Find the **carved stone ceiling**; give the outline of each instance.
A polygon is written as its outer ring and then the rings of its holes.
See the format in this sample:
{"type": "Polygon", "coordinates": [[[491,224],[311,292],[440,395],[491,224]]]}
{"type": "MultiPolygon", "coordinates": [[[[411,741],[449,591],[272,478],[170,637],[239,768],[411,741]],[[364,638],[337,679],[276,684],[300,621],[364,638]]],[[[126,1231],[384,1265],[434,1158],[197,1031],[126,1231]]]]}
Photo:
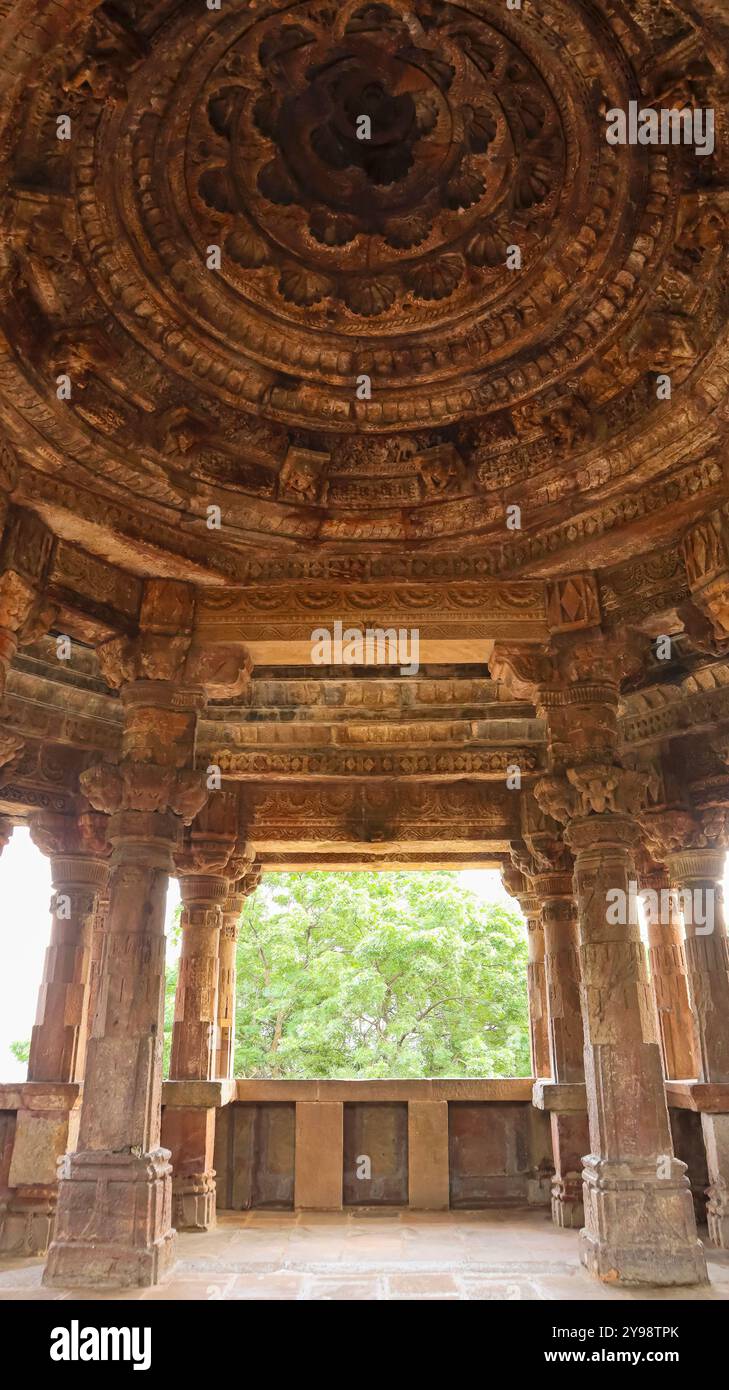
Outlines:
{"type": "Polygon", "coordinates": [[[7,188],[0,240],[0,406],[5,433],[22,469],[17,492],[60,533],[139,572],[163,572],[158,552],[170,553],[169,572],[237,574],[235,557],[280,548],[316,552],[480,547],[492,572],[539,572],[585,560],[598,567],[636,549],[635,526],[665,542],[709,493],[724,496],[729,377],[727,43],[713,0],[605,0],[527,0],[514,12],[502,0],[272,3],[225,0],[217,12],[198,0],[58,4],[6,5],[1,150],[7,188]],[[717,111],[716,153],[701,159],[691,147],[611,146],[603,114],[634,99],[657,106],[689,103],[717,111]],[[212,544],[204,526],[210,504],[220,505],[225,525],[212,544]],[[510,501],[522,507],[523,533],[511,535],[503,524],[510,501]],[[656,375],[672,375],[672,400],[657,400],[656,375]],[[57,139],[58,114],[71,117],[71,140],[57,139]],[[56,399],[56,379],[71,377],[71,400],[56,399]],[[361,115],[372,120],[371,141],[356,138],[361,115]],[[507,248],[521,249],[522,269],[507,269],[507,248]],[[371,378],[371,399],[357,398],[361,377],[371,378]],[[209,248],[218,246],[221,268],[208,268],[209,248]]]}

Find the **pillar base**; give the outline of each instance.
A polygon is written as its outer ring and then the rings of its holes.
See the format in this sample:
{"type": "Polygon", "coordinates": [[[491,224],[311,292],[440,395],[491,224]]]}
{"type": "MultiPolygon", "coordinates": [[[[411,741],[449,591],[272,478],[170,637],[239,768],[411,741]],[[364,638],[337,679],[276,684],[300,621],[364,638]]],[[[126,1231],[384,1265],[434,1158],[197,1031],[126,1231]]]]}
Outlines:
{"type": "Polygon", "coordinates": [[[172,1195],[171,1170],[168,1151],[161,1149],[145,1155],[98,1152],[77,1152],[66,1157],[59,1187],[55,1235],[50,1248],[43,1281],[48,1288],[125,1288],[148,1287],[163,1282],[170,1274],[174,1259],[175,1233],[171,1221],[172,1195]]]}
{"type": "MultiPolygon", "coordinates": [[[[560,1110],[556,1108],[563,1087],[554,1085],[552,1101],[555,1106],[550,1116],[555,1172],[551,1192],[552,1219],[555,1225],[564,1229],[580,1229],[584,1223],[583,1172],[584,1155],[589,1151],[589,1136],[587,1115],[585,1111],[560,1110]]],[[[564,1086],[565,1102],[569,1104],[572,1087],[564,1086]]]]}
{"type": "Polygon", "coordinates": [[[555,1178],[552,1183],[551,1194],[551,1210],[553,1223],[558,1227],[564,1229],[578,1229],[582,1227],[584,1220],[584,1210],[581,1177],[577,1178],[570,1174],[566,1179],[560,1180],[555,1178]]]}
{"type": "Polygon", "coordinates": [[[176,1230],[190,1232],[206,1232],[216,1227],[216,1191],[215,1172],[173,1177],[172,1198],[172,1217],[176,1230]]]}
{"type": "Polygon", "coordinates": [[[0,1254],[7,1256],[28,1257],[46,1256],[51,1242],[55,1219],[58,1185],[36,1185],[17,1188],[11,1192],[0,1213],[0,1254]]]}
{"type": "Polygon", "coordinates": [[[667,1156],[668,1176],[658,1177],[655,1164],[637,1161],[616,1163],[588,1156],[583,1172],[585,1215],[585,1226],[580,1234],[580,1258],[590,1274],[606,1283],[629,1286],[672,1286],[705,1285],[708,1281],[703,1245],[696,1237],[692,1199],[685,1173],[685,1165],[667,1156]]]}

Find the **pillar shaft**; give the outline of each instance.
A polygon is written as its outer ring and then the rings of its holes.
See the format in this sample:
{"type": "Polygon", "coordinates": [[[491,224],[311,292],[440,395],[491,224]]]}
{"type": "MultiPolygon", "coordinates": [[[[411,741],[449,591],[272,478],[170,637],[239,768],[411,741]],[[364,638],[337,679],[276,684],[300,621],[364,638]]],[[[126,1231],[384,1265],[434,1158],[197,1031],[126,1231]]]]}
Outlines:
{"type": "Polygon", "coordinates": [[[177,985],[170,1066],[170,1078],[178,1080],[201,1080],[212,1079],[214,1072],[218,993],[219,953],[223,903],[227,899],[229,886],[227,878],[210,875],[180,876],[182,903],[181,927],[182,944],[177,985]]]}
{"type": "Polygon", "coordinates": [[[584,1082],[584,1043],[580,996],[580,968],[578,916],[570,879],[556,885],[541,878],[536,881],[536,891],[541,895],[545,945],[545,959],[549,1017],[549,1038],[552,1079],[561,1083],[584,1082]]]}
{"type": "Polygon", "coordinates": [[[694,1008],[699,1056],[700,1080],[707,1082],[729,1082],[729,951],[723,901],[723,879],[726,855],[724,850],[696,849],[669,856],[672,878],[684,897],[684,916],[686,935],[685,952],[694,1008]]]}
{"type": "Polygon", "coordinates": [[[641,896],[647,925],[650,974],[653,989],[664,1070],[667,1079],[686,1079],[698,1076],[697,1053],[695,1043],[695,1023],[691,1007],[683,930],[678,897],[670,885],[668,874],[661,869],[646,875],[640,874],[641,896]]]}
{"type": "Polygon", "coordinates": [[[150,1151],[158,1148],[165,969],[165,944],[164,927],[168,878],[173,868],[172,853],[178,831],[176,818],[169,814],[126,811],[112,817],[109,834],[113,845],[110,885],[110,902],[96,1010],[88,1047],[85,1091],[78,1148],[90,1151],[150,1151]]]}
{"type": "MultiPolygon", "coordinates": [[[[36,1021],[32,1034],[28,1073],[29,1082],[73,1083],[83,1080],[88,1036],[88,997],[92,932],[99,894],[106,891],[109,871],[106,817],[81,806],[77,814],[41,813],[30,821],[34,843],[50,857],[53,892],[50,944],[47,948],[36,1021]]],[[[15,1165],[24,1176],[13,1205],[18,1230],[22,1225],[25,1249],[34,1253],[46,1253],[51,1236],[58,1191],[56,1176],[59,1151],[74,1145],[78,1113],[73,1099],[63,1103],[63,1089],[59,1085],[52,1127],[43,1111],[19,1113],[18,1123],[24,1127],[26,1164],[15,1165]]]]}
{"type": "Polygon", "coordinates": [[[83,1079],[85,1056],[87,995],[92,934],[98,893],[105,887],[108,871],[105,861],[89,857],[51,856],[51,867],[54,892],[51,907],[51,939],[45,955],[43,979],[39,993],[36,1021],[32,1031],[27,1080],[69,1082],[83,1079]]]}
{"type": "Polygon", "coordinates": [[[234,1079],[236,1011],[236,957],[238,934],[238,926],[245,899],[243,893],[235,892],[228,896],[223,904],[222,923],[218,967],[218,979],[216,1049],[214,1074],[217,1079],[234,1079]]]}
{"type": "MultiPolygon", "coordinates": [[[[541,900],[544,927],[551,1077],[560,1086],[584,1082],[584,1042],[580,985],[581,979],[578,916],[571,873],[555,873],[535,876],[534,887],[541,900]]],[[[580,1228],[584,1219],[582,1161],[589,1148],[587,1112],[562,1112],[558,1110],[551,1114],[552,1139],[555,1170],[551,1193],[551,1207],[554,1224],[562,1228],[580,1228]]]]}

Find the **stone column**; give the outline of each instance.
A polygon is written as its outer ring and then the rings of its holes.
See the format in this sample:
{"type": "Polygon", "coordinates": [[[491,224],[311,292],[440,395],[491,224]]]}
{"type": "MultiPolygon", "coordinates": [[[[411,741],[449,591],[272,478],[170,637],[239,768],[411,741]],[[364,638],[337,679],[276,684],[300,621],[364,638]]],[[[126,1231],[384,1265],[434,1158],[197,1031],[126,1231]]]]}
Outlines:
{"type": "Polygon", "coordinates": [[[664,866],[648,862],[639,866],[639,886],[647,927],[650,971],[657,1014],[665,1078],[670,1079],[688,1079],[698,1076],[697,1053],[695,1043],[695,1022],[691,1007],[679,896],[664,866]]]}
{"type": "MultiPolygon", "coordinates": [[[[214,1073],[218,1007],[219,953],[224,904],[229,895],[231,866],[238,830],[238,795],[215,792],[189,832],[176,858],[182,901],[182,944],[177,985],[170,1066],[170,1081],[189,1082],[212,1080],[214,1073]]],[[[175,1104],[165,1108],[162,1131],[164,1143],[171,1151],[173,1170],[173,1216],[176,1229],[202,1231],[215,1225],[216,1190],[213,1163],[215,1111],[209,1106],[179,1104],[180,1088],[176,1088],[175,1104]]]]}
{"type": "Polygon", "coordinates": [[[729,1082],[729,950],[723,900],[723,883],[726,859],[726,848],[709,846],[692,848],[687,846],[682,850],[668,855],[669,872],[678,890],[682,904],[686,938],[685,951],[695,1013],[699,1054],[699,1078],[706,1082],[729,1082]]]}
{"type": "MultiPolygon", "coordinates": [[[[555,862],[555,872],[538,874],[534,879],[534,888],[542,903],[549,1019],[551,1074],[558,1087],[585,1087],[584,1040],[580,993],[581,976],[578,917],[571,872],[567,864],[569,856],[563,853],[564,863],[555,862]]],[[[586,1110],[574,1112],[571,1107],[565,1110],[553,1109],[550,1115],[556,1174],[552,1186],[552,1214],[555,1224],[564,1228],[580,1228],[584,1219],[582,1171],[583,1156],[589,1151],[589,1135],[586,1110]]]]}
{"type": "Polygon", "coordinates": [[[41,813],[30,821],[34,843],[50,857],[53,886],[51,937],[46,953],[35,1024],[32,1031],[27,1083],[22,1089],[22,1106],[18,1109],[11,1173],[13,1189],[0,1247],[12,1253],[31,1255],[45,1254],[51,1238],[57,1195],[57,1164],[64,1153],[75,1146],[78,1120],[78,1084],[83,1078],[86,1041],[86,1015],[91,926],[98,891],[104,887],[108,875],[106,818],[85,808],[75,815],[41,813]]]}
{"type": "MultiPolygon", "coordinates": [[[[662,846],[671,879],[678,890],[683,913],[686,936],[686,957],[695,1023],[699,1083],[729,1083],[729,947],[723,901],[723,882],[726,859],[726,816],[712,810],[659,812],[645,819],[649,833],[662,846]]],[[[702,1111],[701,1118],[709,1175],[707,1220],[711,1242],[722,1249],[729,1249],[729,1114],[702,1111]]]]}
{"type": "MultiPolygon", "coordinates": [[[[517,894],[523,910],[539,915],[544,957],[547,1071],[541,1074],[550,1078],[548,1103],[555,1171],[551,1187],[552,1220],[561,1228],[581,1227],[583,1219],[582,1180],[582,1158],[589,1148],[586,1109],[575,1108],[575,1087],[584,1092],[583,1032],[580,1001],[579,937],[570,856],[559,842],[546,834],[528,835],[525,849],[512,849],[512,855],[521,872],[522,884],[530,889],[530,895],[517,894]]],[[[538,1108],[544,1108],[544,1088],[536,1084],[533,1099],[538,1108]]]]}
{"type": "Polygon", "coordinates": [[[85,1057],[87,998],[92,931],[99,894],[105,891],[108,877],[106,818],[96,812],[82,811],[77,817],[44,813],[31,819],[31,834],[34,842],[50,859],[53,888],[51,938],[47,949],[35,1025],[32,1031],[28,1072],[28,1081],[74,1082],[83,1080],[85,1057]]]}
{"type": "Polygon", "coordinates": [[[236,1015],[236,951],[240,919],[246,898],[256,890],[261,878],[261,867],[253,867],[242,877],[230,884],[230,893],[223,905],[223,920],[220,942],[215,1076],[220,1079],[234,1079],[236,1015]]]}
{"type": "Polygon", "coordinates": [[[502,878],[507,892],[518,901],[527,923],[528,943],[528,957],[527,972],[531,1060],[533,1077],[537,1078],[550,1076],[549,1028],[545,966],[545,942],[540,899],[534,894],[530,879],[515,865],[505,865],[502,870],[502,878]]]}
{"type": "Polygon", "coordinates": [[[109,836],[112,846],[109,910],[95,1016],[89,1046],[77,1151],[64,1159],[54,1239],[49,1252],[44,1282],[55,1287],[136,1287],[157,1283],[170,1268],[174,1248],[169,1153],[160,1147],[165,946],[164,923],[167,886],[183,824],[191,822],[207,798],[205,773],[193,770],[197,719],[208,692],[222,696],[240,691],[248,669],[239,652],[200,652],[193,640],[194,596],[188,585],[150,580],[145,586],[137,636],[110,641],[99,649],[100,666],[109,683],[120,687],[124,716],[121,764],[102,764],[82,774],[82,788],[94,807],[110,814],[109,836]]]}
{"type": "Polygon", "coordinates": [[[220,937],[223,904],[228,896],[229,882],[223,875],[192,873],[178,873],[182,904],[181,922],[182,942],[176,993],[170,1064],[170,1080],[212,1080],[214,1067],[220,937]]]}
{"type": "Polygon", "coordinates": [[[537,782],[534,795],[544,811],[565,826],[565,838],[575,857],[575,883],[579,915],[586,1086],[591,1150],[583,1169],[585,1225],[581,1233],[581,1256],[590,1273],[608,1282],[629,1285],[680,1285],[706,1282],[705,1258],[696,1231],[691,1195],[684,1165],[674,1158],[654,1011],[638,922],[631,923],[628,905],[635,872],[632,856],[642,836],[636,817],[645,796],[645,777],[621,766],[617,719],[620,682],[631,671],[631,652],[624,644],[593,630],[575,637],[555,638],[547,654],[495,653],[497,666],[514,669],[522,684],[525,666],[529,666],[538,713],[546,720],[551,774],[537,782]]]}

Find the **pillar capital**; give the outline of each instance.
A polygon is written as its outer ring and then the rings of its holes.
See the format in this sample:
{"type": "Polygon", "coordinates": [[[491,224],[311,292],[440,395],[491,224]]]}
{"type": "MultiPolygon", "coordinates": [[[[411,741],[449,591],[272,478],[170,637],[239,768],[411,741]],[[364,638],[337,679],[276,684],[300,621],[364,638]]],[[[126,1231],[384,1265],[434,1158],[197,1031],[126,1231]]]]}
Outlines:
{"type": "MultiPolygon", "coordinates": [[[[566,826],[571,826],[573,822],[606,815],[635,818],[648,800],[650,784],[649,773],[622,768],[617,763],[601,762],[566,768],[566,776],[547,776],[539,779],[534,787],[534,795],[539,805],[555,820],[566,826]]],[[[631,843],[635,844],[636,832],[633,826],[631,843]]],[[[570,847],[574,848],[567,832],[564,832],[570,847]]],[[[585,844],[585,835],[580,841],[585,844]]]]}
{"type": "MultiPolygon", "coordinates": [[[[238,847],[239,813],[237,792],[220,791],[212,793],[186,830],[176,856],[177,871],[183,881],[190,876],[208,875],[219,876],[225,884],[227,896],[228,882],[235,877],[239,864],[235,858],[238,847]]],[[[244,865],[251,861],[243,860],[244,865]]]]}
{"type": "Polygon", "coordinates": [[[640,818],[647,843],[654,858],[667,865],[673,882],[682,883],[690,879],[723,879],[727,851],[729,847],[729,807],[716,806],[701,810],[659,808],[645,811],[640,818]]]}
{"type": "Polygon", "coordinates": [[[253,864],[238,881],[236,886],[237,892],[246,897],[251,895],[259,885],[262,877],[262,868],[260,864],[253,864]]]}
{"type": "Polygon", "coordinates": [[[729,525],[724,510],[717,509],[690,527],[683,537],[682,548],[685,567],[693,602],[711,623],[717,642],[724,644],[729,640],[729,525]]]}
{"type": "Polygon", "coordinates": [[[82,773],[79,780],[81,788],[93,807],[111,816],[171,812],[187,823],[191,822],[201,809],[207,797],[204,774],[189,769],[159,766],[153,763],[130,762],[118,764],[100,763],[82,773]]]}
{"type": "Polygon", "coordinates": [[[489,665],[492,677],[502,682],[520,698],[530,699],[535,705],[556,708],[603,700],[621,687],[622,682],[639,671],[647,653],[649,642],[645,636],[632,630],[618,634],[595,627],[579,632],[553,634],[547,647],[503,642],[495,643],[489,665]]]}
{"type": "Polygon", "coordinates": [[[100,812],[86,808],[73,815],[43,811],[30,818],[29,827],[33,843],[46,855],[52,859],[82,857],[104,860],[108,857],[111,849],[107,834],[108,826],[107,816],[100,812]]]}
{"type": "Polygon", "coordinates": [[[149,580],[145,584],[139,618],[139,629],[136,635],[113,638],[101,644],[97,651],[103,676],[111,686],[125,691],[139,683],[147,689],[134,696],[135,701],[141,701],[146,693],[155,695],[150,703],[161,702],[160,690],[148,691],[150,686],[174,687],[186,692],[185,700],[234,697],[245,690],[253,664],[243,645],[201,644],[195,636],[195,591],[189,584],[167,580],[149,580]]]}

